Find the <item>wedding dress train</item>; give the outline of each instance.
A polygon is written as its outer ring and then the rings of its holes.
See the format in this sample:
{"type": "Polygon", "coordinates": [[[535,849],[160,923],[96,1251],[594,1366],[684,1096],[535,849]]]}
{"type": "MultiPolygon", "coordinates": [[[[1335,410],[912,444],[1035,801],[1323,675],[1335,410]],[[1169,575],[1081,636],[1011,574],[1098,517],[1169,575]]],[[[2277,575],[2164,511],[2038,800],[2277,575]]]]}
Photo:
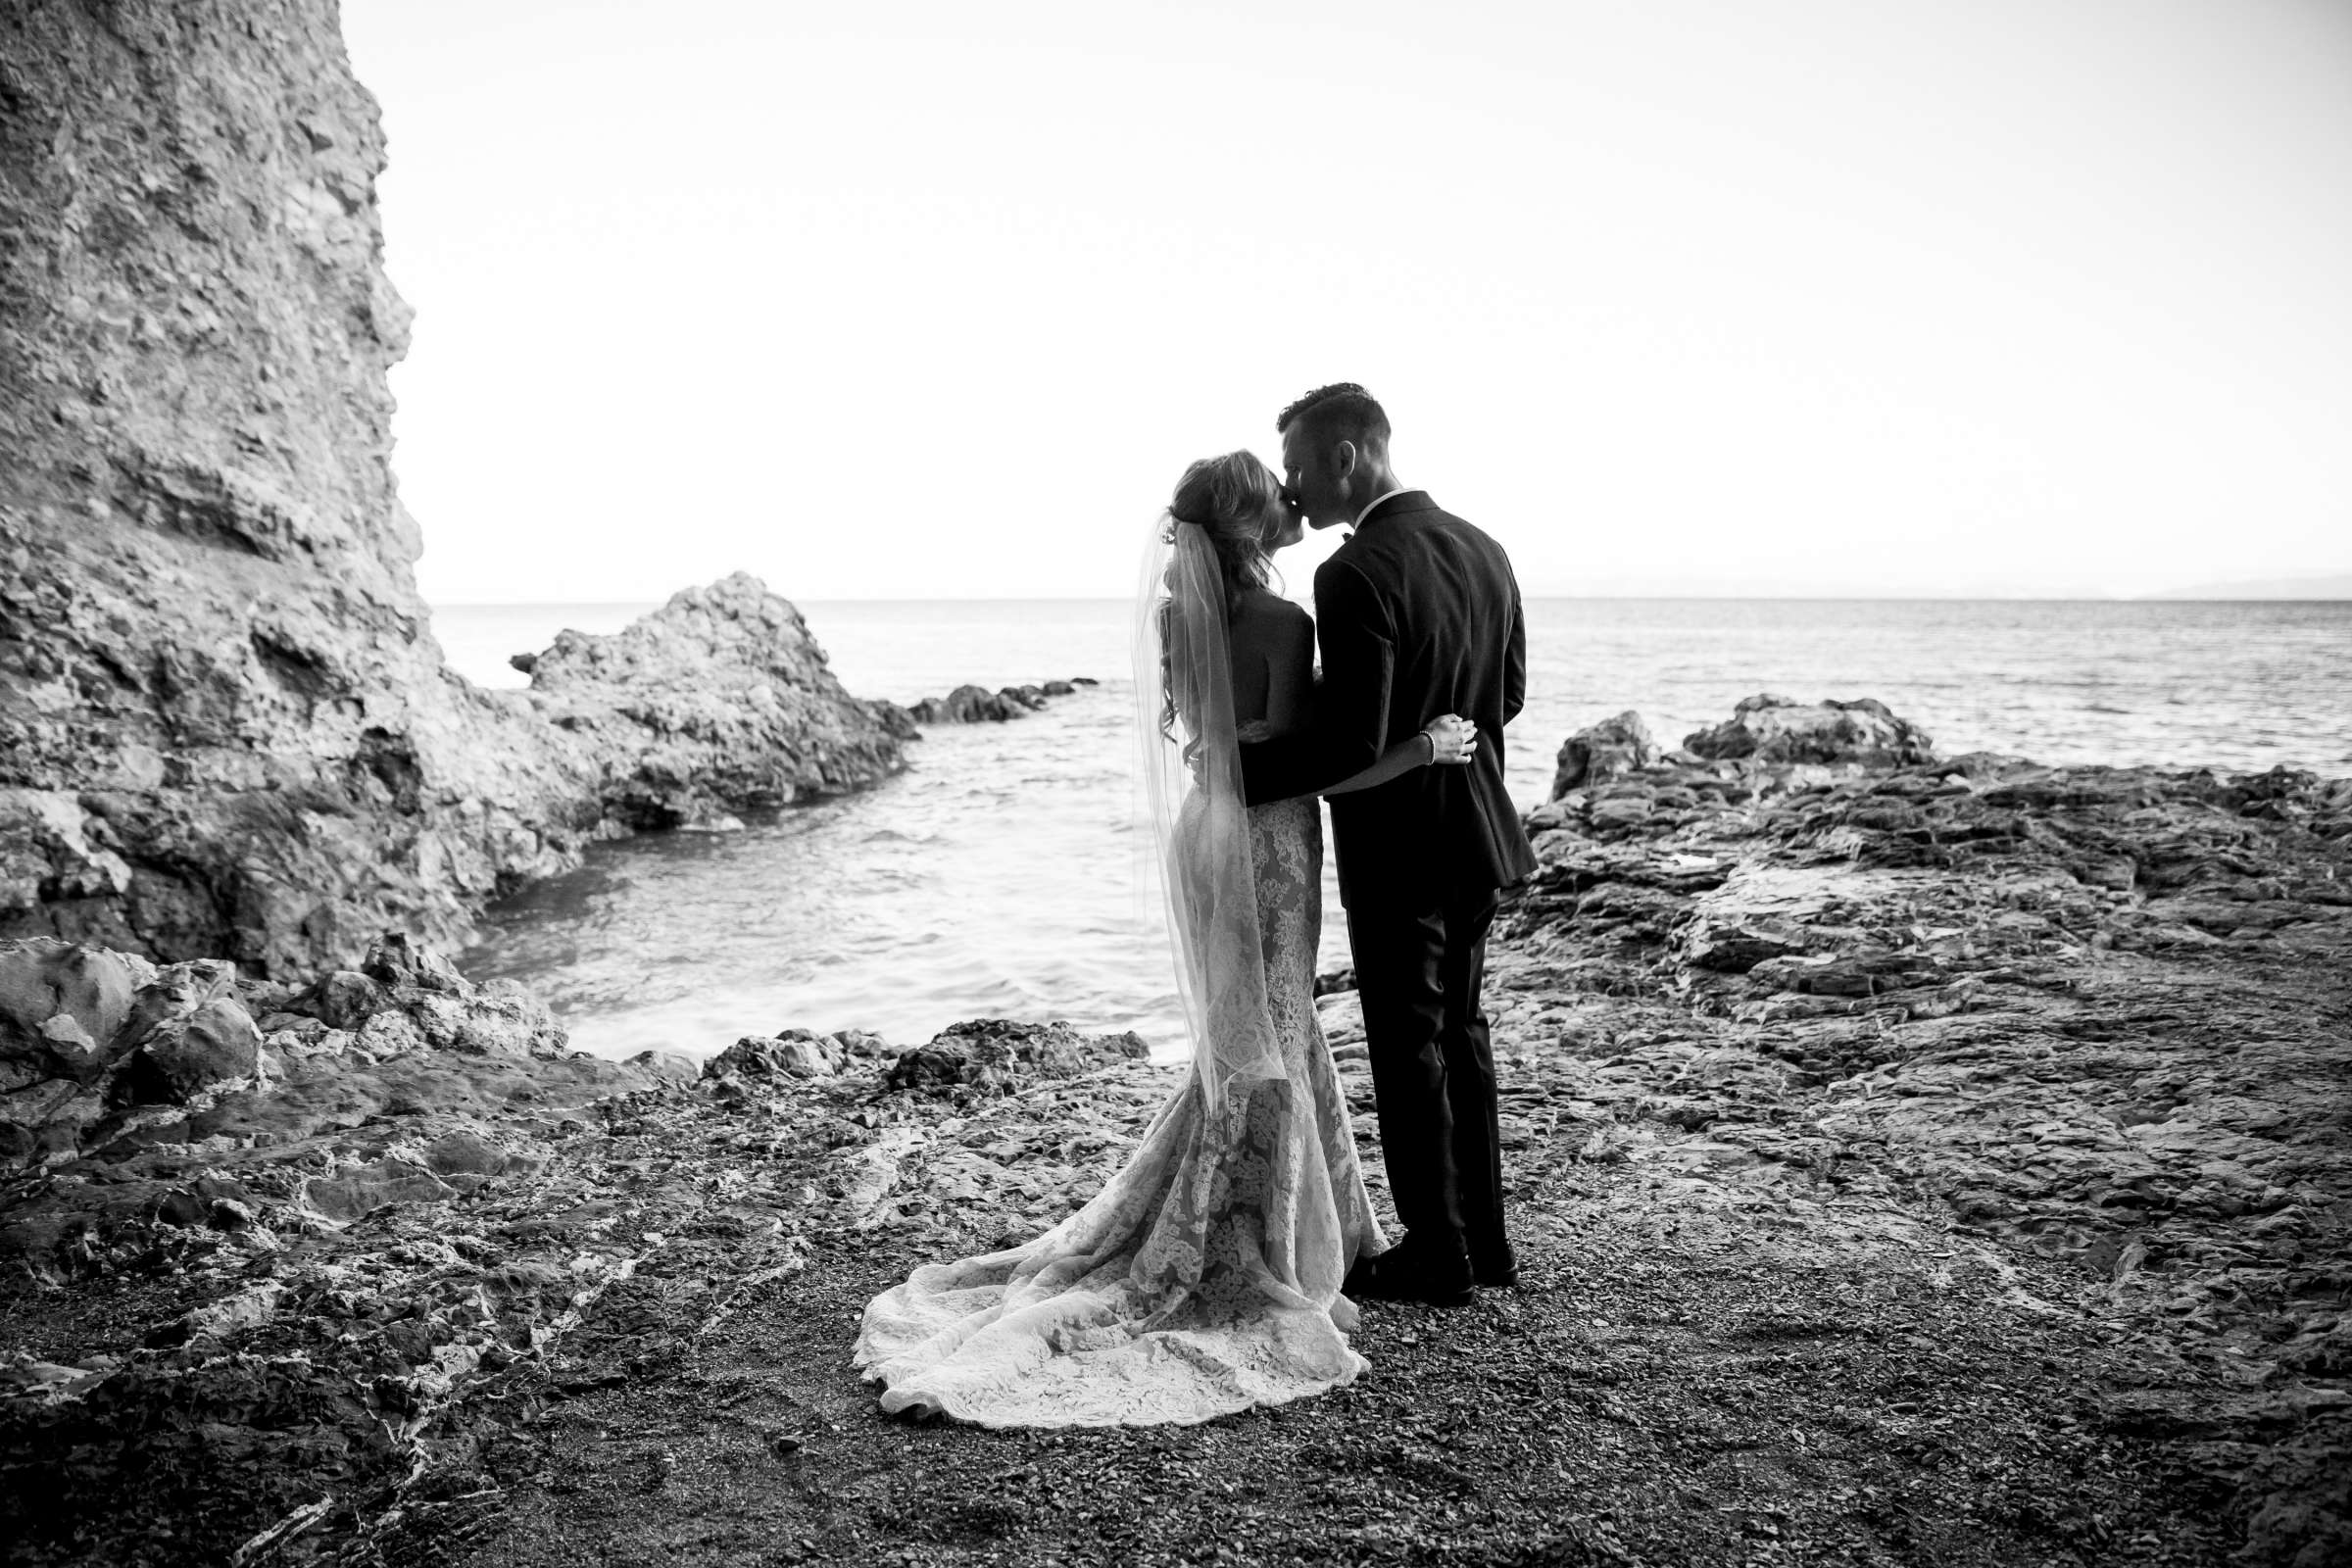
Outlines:
{"type": "Polygon", "coordinates": [[[941,1412],[984,1425],[1044,1427],[1186,1423],[1322,1392],[1350,1381],[1366,1364],[1346,1340],[1356,1318],[1339,1287],[1353,1259],[1386,1247],[1366,1195],[1346,1102],[1313,1008],[1312,984],[1321,925],[1321,815],[1312,797],[1249,808],[1242,806],[1221,606],[1204,544],[1172,527],[1167,600],[1139,669],[1171,688],[1184,738],[1162,722],[1171,753],[1153,794],[1181,804],[1160,813],[1171,916],[1195,1054],[1185,1086],[1156,1113],[1134,1155],[1096,1198],[1050,1232],[1018,1248],[922,1268],[866,1306],[855,1357],[890,1411],[941,1412]]]}

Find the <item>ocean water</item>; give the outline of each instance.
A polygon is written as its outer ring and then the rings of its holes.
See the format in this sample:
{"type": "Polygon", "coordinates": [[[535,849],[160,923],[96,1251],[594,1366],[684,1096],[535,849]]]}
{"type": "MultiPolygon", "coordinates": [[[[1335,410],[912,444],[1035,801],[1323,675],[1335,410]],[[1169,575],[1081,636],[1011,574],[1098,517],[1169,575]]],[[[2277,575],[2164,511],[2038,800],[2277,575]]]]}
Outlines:
{"type": "MultiPolygon", "coordinates": [[[[462,963],[469,974],[522,979],[556,1007],[579,1048],[618,1056],[652,1046],[706,1056],[746,1034],[857,1026],[913,1045],[959,1018],[1059,1016],[1088,1029],[1136,1029],[1164,1051],[1181,1043],[1166,944],[1136,830],[1128,608],[1124,602],[810,602],[801,607],[851,691],[908,703],[971,680],[990,687],[1086,674],[1104,683],[1019,722],[929,730],[906,772],[873,790],[755,819],[742,833],[666,835],[596,847],[585,865],[496,907],[462,963]]],[[[1543,801],[1559,741],[1592,720],[1633,708],[1665,745],[1726,716],[1739,698],[1768,689],[1800,699],[1875,697],[1929,728],[1943,753],[1994,749],[2055,762],[2142,762],[2241,772],[2284,764],[2352,775],[2352,603],[1959,602],[1530,600],[1530,699],[1506,737],[1509,782],[1522,806],[1543,801]]],[[[545,646],[560,627],[613,631],[651,605],[440,608],[434,628],[454,667],[485,685],[523,685],[506,656],[545,646]]],[[[1344,918],[1327,877],[1325,966],[1347,962],[1344,918]]]]}

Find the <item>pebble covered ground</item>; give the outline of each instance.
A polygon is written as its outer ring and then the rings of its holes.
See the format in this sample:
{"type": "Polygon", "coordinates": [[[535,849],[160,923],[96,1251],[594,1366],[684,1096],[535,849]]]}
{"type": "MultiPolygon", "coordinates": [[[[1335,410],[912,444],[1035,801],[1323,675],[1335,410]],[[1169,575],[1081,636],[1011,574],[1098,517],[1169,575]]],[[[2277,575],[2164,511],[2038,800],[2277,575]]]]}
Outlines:
{"type": "MultiPolygon", "coordinates": [[[[0,1215],[10,1358],[0,1365],[0,1528],[25,1561],[439,1563],[2275,1563],[2316,1568],[2352,1552],[2346,1224],[2352,1217],[2352,785],[2278,774],[2248,780],[1972,760],[1832,773],[1684,759],[1608,770],[1535,815],[1542,873],[1498,928],[1491,979],[1522,1283],[1454,1311],[1371,1303],[1358,1341],[1372,1371],[1333,1396],[1181,1429],[1041,1434],[884,1419],[847,1359],[861,1304],[919,1261],[1036,1232],[1102,1182],[1180,1071],[1050,1025],[973,1024],[902,1055],[865,1037],[763,1036],[688,1084],[645,1078],[622,1094],[383,1105],[274,1146],[151,1145],[115,1163],[135,1202],[103,1202],[102,1152],[14,1181],[0,1215]]],[[[1354,999],[1338,976],[1321,1004],[1378,1171],[1354,999]]]]}

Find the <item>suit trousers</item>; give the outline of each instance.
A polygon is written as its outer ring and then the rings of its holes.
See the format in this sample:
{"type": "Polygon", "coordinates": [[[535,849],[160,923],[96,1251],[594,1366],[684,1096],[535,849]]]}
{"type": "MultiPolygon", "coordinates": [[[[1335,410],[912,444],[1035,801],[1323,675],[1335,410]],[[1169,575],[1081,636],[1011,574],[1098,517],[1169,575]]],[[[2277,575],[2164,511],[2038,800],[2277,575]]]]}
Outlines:
{"type": "Polygon", "coordinates": [[[1348,906],[1348,919],[1388,1177],[1398,1216],[1409,1233],[1408,1247],[1435,1272],[1451,1276],[1464,1261],[1506,1258],[1496,1086],[1488,1022],[1481,1006],[1486,940],[1499,901],[1494,889],[1446,895],[1430,905],[1348,906]]]}

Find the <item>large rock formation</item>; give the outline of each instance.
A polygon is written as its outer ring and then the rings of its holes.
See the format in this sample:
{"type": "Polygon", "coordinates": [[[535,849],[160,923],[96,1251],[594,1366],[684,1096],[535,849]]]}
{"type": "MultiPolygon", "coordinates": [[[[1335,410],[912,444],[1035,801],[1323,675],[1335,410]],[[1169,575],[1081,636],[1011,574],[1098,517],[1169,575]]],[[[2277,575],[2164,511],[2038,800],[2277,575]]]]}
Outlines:
{"type": "Polygon", "coordinates": [[[1875,698],[1808,704],[1774,694],[1759,694],[1740,701],[1731,720],[1686,737],[1683,748],[1701,760],[1743,760],[1766,765],[1832,765],[1881,767],[1935,761],[1931,736],[1923,728],[1896,715],[1875,698]]]}
{"type": "Polygon", "coordinates": [[[596,803],[600,820],[635,829],[722,823],[734,809],[776,806],[860,787],[903,766],[902,742],[918,736],[906,712],[890,704],[860,702],[844,691],[799,612],[749,573],[738,572],[707,588],[680,591],[664,607],[615,635],[595,636],[567,630],[533,660],[528,702],[561,732],[566,775],[596,803]]]}
{"type": "Polygon", "coordinates": [[[272,974],[353,959],[386,926],[451,941],[492,894],[572,861],[588,839],[865,783],[897,767],[905,719],[846,697],[793,610],[745,577],[672,603],[648,630],[560,643],[540,693],[483,693],[446,671],[413,578],[421,539],[395,492],[386,370],[406,349],[410,314],[384,276],[373,181],[384,161],[375,106],[349,72],[331,0],[127,0],[92,7],[34,1],[0,18],[0,936],[47,934],[172,959],[221,956],[272,974]]]}

